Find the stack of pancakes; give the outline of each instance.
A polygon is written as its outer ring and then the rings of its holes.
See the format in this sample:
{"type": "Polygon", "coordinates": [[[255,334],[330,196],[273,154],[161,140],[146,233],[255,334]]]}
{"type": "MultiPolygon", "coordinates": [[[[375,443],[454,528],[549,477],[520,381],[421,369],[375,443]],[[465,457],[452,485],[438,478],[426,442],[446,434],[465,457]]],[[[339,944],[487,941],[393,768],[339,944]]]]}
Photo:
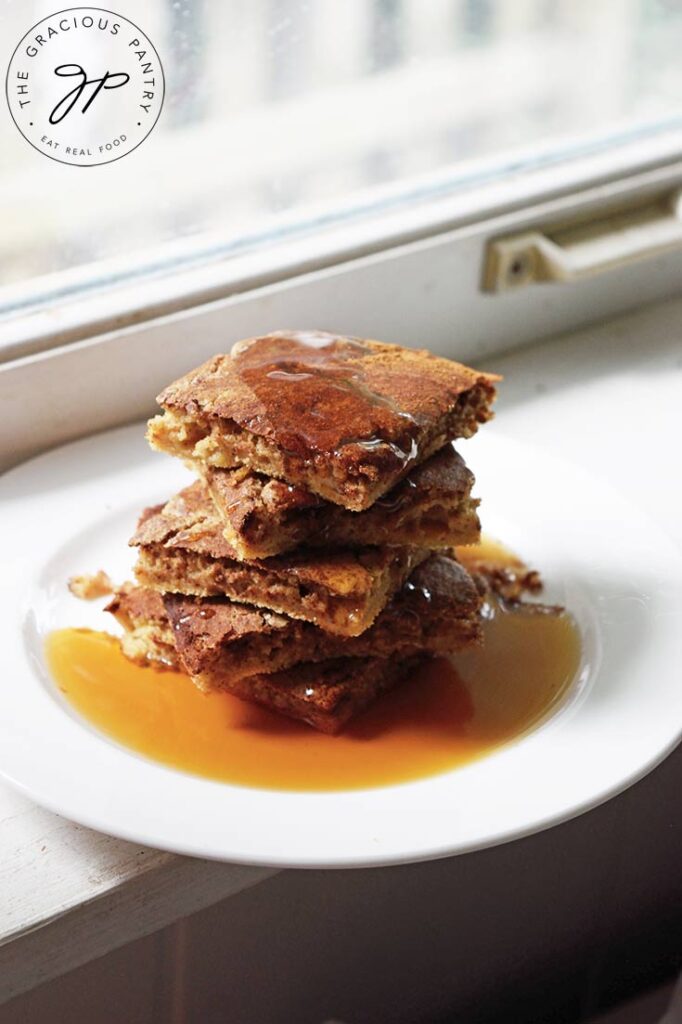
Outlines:
{"type": "Polygon", "coordinates": [[[353,714],[408,674],[424,656],[455,652],[480,641],[480,594],[452,552],[456,545],[476,543],[480,532],[472,475],[452,445],[453,438],[470,436],[489,418],[495,378],[425,352],[316,332],[282,332],[236,344],[230,356],[218,355],[166,388],[158,399],[165,412],[151,421],[147,437],[154,448],[184,459],[199,478],[164,504],[144,510],[131,543],[138,548],[137,582],[120,587],[109,607],[124,627],[123,650],[136,661],[163,663],[186,672],[205,691],[224,690],[302,720],[325,732],[337,732],[353,714]]]}

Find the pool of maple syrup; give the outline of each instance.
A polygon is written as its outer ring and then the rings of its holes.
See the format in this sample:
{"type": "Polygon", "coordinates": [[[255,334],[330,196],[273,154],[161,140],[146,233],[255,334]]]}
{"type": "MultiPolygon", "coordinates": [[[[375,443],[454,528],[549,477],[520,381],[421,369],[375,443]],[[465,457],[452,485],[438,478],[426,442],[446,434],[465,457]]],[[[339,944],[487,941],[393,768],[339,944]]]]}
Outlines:
{"type": "MultiPolygon", "coordinates": [[[[124,657],[114,637],[89,630],[65,629],[49,634],[46,644],[47,663],[56,684],[76,711],[106,735],[149,758],[182,771],[230,783],[269,789],[308,791],[355,789],[404,782],[437,774],[465,764],[522,735],[545,718],[562,701],[578,673],[581,657],[580,635],[570,614],[531,613],[490,604],[486,610],[484,647],[454,657],[433,659],[401,686],[381,698],[336,737],[324,735],[307,726],[224,694],[203,695],[184,674],[136,666],[124,657]]],[[[463,563],[483,557],[501,566],[519,564],[514,556],[492,541],[458,551],[463,563]]]]}

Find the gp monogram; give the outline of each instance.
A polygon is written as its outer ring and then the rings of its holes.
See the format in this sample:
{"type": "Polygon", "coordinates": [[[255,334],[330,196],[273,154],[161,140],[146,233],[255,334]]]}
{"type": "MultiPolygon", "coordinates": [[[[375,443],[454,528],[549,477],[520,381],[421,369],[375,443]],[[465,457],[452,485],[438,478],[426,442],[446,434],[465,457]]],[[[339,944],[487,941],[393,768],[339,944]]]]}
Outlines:
{"type": "Polygon", "coordinates": [[[137,148],[151,132],[160,115],[164,96],[164,75],[159,55],[148,37],[128,19],[108,10],[92,7],[79,7],[57,12],[34,25],[20,41],[11,58],[6,75],[6,94],[11,115],[20,132],[35,149],[54,160],[78,166],[92,166],[117,160],[137,148]]]}

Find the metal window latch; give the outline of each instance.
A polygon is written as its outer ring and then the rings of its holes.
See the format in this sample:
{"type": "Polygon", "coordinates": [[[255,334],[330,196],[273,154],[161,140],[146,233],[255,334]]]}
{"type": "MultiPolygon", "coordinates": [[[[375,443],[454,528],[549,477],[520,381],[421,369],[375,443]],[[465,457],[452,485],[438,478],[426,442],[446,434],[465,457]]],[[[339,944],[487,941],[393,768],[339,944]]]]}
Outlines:
{"type": "Polygon", "coordinates": [[[682,188],[639,205],[614,210],[610,215],[587,221],[582,217],[580,222],[566,223],[542,230],[536,230],[491,240],[487,245],[483,283],[483,291],[500,292],[533,284],[551,282],[574,282],[623,265],[650,258],[666,251],[682,247],[682,188]]]}

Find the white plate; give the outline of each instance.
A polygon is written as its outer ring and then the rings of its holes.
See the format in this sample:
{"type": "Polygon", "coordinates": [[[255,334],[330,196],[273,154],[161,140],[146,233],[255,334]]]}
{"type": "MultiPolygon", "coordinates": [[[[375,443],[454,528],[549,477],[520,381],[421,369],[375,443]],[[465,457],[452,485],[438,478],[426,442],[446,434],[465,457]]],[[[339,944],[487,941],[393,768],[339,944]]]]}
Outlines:
{"type": "Polygon", "coordinates": [[[6,556],[0,610],[4,633],[4,663],[0,683],[0,775],[38,803],[87,826],[138,842],[182,853],[246,863],[285,866],[354,866],[415,861],[481,848],[536,831],[593,807],[643,776],[674,747],[682,730],[680,556],[657,527],[610,489],[570,465],[486,431],[461,447],[477,476],[485,529],[525,556],[549,580],[549,598],[567,604],[578,620],[584,644],[583,671],[563,709],[533,733],[469,766],[416,782],[368,790],[331,793],[291,793],[242,788],[186,775],[147,760],[99,734],[61,699],[44,666],[43,639],[51,629],[76,625],[104,628],[102,610],[71,598],[64,583],[71,574],[104,568],[117,580],[129,575],[131,558],[126,543],[139,508],[162,500],[189,479],[180,463],[149,451],[140,425],[96,436],[48,453],[6,475],[0,486],[6,556]]]}

